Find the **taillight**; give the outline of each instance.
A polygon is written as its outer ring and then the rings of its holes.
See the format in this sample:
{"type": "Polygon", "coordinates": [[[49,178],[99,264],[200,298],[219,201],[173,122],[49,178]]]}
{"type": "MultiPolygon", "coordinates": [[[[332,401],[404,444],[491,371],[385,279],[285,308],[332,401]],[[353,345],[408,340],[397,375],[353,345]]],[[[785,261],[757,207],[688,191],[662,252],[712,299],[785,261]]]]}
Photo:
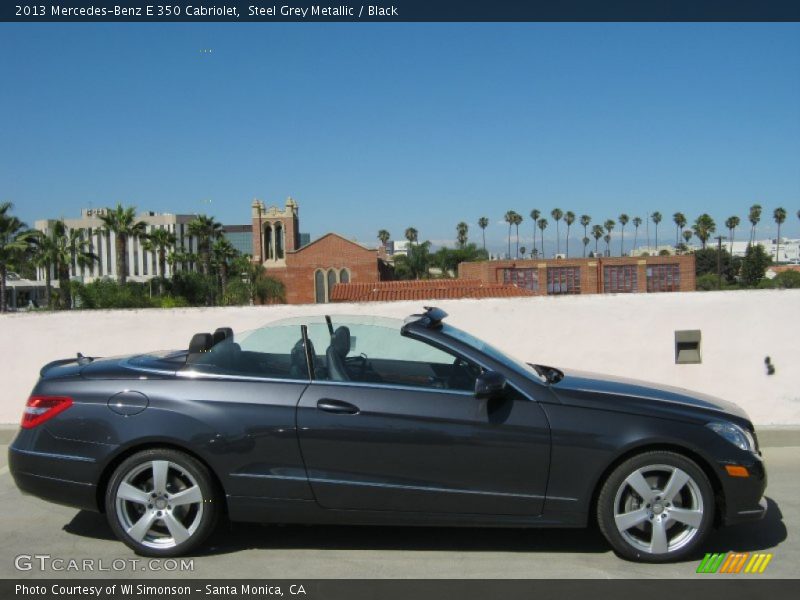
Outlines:
{"type": "Polygon", "coordinates": [[[67,409],[74,403],[70,397],[43,396],[31,396],[27,402],[23,415],[20,427],[28,429],[35,427],[48,420],[67,409]]]}

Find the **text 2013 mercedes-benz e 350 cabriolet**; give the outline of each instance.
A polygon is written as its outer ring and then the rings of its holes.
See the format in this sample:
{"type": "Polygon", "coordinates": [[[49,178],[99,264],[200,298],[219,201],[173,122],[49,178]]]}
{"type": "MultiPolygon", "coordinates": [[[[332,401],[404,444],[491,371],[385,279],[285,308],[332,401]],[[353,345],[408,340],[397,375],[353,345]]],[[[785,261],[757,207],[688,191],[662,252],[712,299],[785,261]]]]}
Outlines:
{"type": "Polygon", "coordinates": [[[9,467],[20,489],[48,500],[105,513],[116,535],[139,554],[168,557],[190,552],[204,540],[223,511],[232,521],[315,523],[535,527],[583,527],[595,520],[613,548],[624,558],[655,562],[676,560],[697,551],[712,527],[763,517],[766,474],[751,422],[737,406],[685,390],[520,362],[445,322],[446,313],[431,307],[402,321],[373,317],[324,317],[283,320],[235,337],[230,328],[195,335],[187,350],[106,359],[79,357],[46,364],[25,408],[21,430],[9,450],[9,467]]]}

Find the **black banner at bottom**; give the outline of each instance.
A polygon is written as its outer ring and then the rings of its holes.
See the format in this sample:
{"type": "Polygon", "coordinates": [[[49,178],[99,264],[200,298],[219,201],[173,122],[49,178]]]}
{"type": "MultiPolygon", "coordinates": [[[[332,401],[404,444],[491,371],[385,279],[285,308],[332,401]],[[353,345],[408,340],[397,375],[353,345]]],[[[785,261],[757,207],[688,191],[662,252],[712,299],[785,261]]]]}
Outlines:
{"type": "Polygon", "coordinates": [[[619,599],[630,594],[649,600],[673,600],[677,598],[698,598],[704,600],[729,600],[769,598],[773,600],[796,598],[800,589],[800,580],[784,580],[720,578],[712,580],[668,580],[646,579],[632,580],[408,580],[188,580],[41,580],[0,580],[0,598],[7,599],[35,598],[39,600],[117,599],[136,600],[192,600],[230,598],[252,599],[293,598],[304,600],[357,600],[378,598],[382,600],[466,599],[505,600],[544,598],[585,598],[589,600],[619,599]]]}

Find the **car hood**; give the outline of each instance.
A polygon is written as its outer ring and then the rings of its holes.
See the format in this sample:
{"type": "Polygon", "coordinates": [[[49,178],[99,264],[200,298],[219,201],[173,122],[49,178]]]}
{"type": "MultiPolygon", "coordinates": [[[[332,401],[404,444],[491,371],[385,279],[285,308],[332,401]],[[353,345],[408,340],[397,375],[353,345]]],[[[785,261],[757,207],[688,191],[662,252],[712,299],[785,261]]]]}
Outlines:
{"type": "Polygon", "coordinates": [[[569,369],[561,370],[563,377],[557,382],[552,384],[552,388],[558,396],[566,401],[570,399],[597,404],[607,408],[624,409],[636,408],[638,412],[649,409],[661,412],[666,409],[679,413],[691,413],[716,414],[734,417],[749,422],[749,416],[737,405],[713,396],[677,387],[631,379],[569,369]]]}

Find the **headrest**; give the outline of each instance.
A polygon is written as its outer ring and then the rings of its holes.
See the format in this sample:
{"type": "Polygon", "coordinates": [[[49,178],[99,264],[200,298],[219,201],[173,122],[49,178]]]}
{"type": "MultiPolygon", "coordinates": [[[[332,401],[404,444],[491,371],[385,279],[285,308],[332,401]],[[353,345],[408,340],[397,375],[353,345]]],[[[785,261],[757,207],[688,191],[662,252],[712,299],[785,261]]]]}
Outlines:
{"type": "Polygon", "coordinates": [[[350,352],[351,344],[349,327],[341,326],[335,330],[331,344],[335,351],[339,356],[344,357],[350,352]]]}
{"type": "Polygon", "coordinates": [[[189,345],[189,354],[194,354],[206,352],[211,348],[213,340],[211,333],[198,333],[193,336],[189,345]]]}
{"type": "Polygon", "coordinates": [[[229,327],[223,327],[215,329],[213,336],[213,345],[215,345],[222,341],[233,341],[233,330],[229,327]]]}

